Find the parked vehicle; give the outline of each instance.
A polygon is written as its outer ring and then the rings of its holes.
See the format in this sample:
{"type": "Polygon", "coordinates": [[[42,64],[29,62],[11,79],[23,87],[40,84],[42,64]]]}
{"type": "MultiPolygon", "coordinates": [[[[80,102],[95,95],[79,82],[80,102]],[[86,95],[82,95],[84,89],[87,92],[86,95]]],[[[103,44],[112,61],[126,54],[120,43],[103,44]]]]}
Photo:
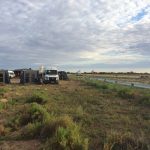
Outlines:
{"type": "Polygon", "coordinates": [[[54,83],[58,84],[59,82],[59,77],[57,68],[53,68],[55,67],[48,69],[47,70],[44,66],[40,66],[39,69],[40,70],[31,70],[33,69],[24,70],[21,72],[20,81],[20,83],[42,83],[40,84],[44,83],[45,84],[50,83],[54,83]]]}
{"type": "Polygon", "coordinates": [[[68,80],[68,76],[66,72],[64,71],[60,71],[58,72],[59,76],[59,79],[62,80],[68,80]]]}
{"type": "Polygon", "coordinates": [[[15,75],[14,71],[9,70],[8,73],[9,74],[9,78],[14,78],[15,76],[15,75]]]}
{"type": "Polygon", "coordinates": [[[24,70],[22,70],[20,76],[20,83],[24,84],[27,83],[39,83],[39,71],[38,70],[26,69],[24,70]]]}
{"type": "Polygon", "coordinates": [[[4,83],[9,84],[10,83],[10,79],[9,75],[8,70],[0,70],[0,83],[4,83]]]}
{"type": "Polygon", "coordinates": [[[53,83],[51,82],[58,84],[59,84],[59,79],[58,70],[56,69],[51,69],[49,70],[45,70],[44,75],[43,83],[46,83],[44,84],[49,83],[53,83]]]}

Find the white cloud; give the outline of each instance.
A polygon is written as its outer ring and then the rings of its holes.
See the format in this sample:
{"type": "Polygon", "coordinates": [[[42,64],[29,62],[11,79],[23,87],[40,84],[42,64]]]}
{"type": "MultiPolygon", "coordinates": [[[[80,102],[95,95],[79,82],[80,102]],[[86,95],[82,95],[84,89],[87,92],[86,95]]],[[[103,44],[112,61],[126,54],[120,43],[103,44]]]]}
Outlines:
{"type": "Polygon", "coordinates": [[[1,67],[12,67],[22,65],[27,65],[32,64],[32,66],[36,66],[38,64],[57,64],[61,65],[70,63],[71,64],[79,64],[98,63],[103,63],[108,64],[112,62],[126,64],[139,62],[148,61],[148,56],[150,56],[150,4],[149,0],[94,0],[54,0],[56,1],[48,0],[43,1],[39,0],[0,0],[0,61],[1,67]],[[146,13],[135,22],[131,19],[144,10],[146,13]],[[17,65],[17,60],[21,62],[17,65]],[[11,61],[11,63],[7,62],[11,61]]]}

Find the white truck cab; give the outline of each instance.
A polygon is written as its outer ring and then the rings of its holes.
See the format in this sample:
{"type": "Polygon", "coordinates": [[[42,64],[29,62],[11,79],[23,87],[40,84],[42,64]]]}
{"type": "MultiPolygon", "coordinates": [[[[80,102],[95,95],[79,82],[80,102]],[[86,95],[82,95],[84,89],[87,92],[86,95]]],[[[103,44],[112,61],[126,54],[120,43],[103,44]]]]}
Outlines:
{"type": "Polygon", "coordinates": [[[15,75],[14,71],[9,70],[8,73],[9,74],[9,78],[14,78],[15,76],[15,75]]]}
{"type": "Polygon", "coordinates": [[[44,77],[43,82],[46,83],[51,83],[52,82],[58,84],[59,83],[59,79],[58,70],[56,69],[48,69],[50,70],[45,70],[44,75],[44,77]]]}

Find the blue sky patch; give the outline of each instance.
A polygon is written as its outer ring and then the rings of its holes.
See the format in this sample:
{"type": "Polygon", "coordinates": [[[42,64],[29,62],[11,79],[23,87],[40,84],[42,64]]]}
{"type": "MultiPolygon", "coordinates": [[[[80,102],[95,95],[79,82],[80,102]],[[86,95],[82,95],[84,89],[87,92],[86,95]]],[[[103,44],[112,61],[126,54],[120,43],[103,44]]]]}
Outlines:
{"type": "Polygon", "coordinates": [[[133,21],[137,21],[141,20],[144,16],[148,14],[145,10],[145,8],[141,10],[136,16],[132,17],[131,21],[132,20],[133,21]]]}

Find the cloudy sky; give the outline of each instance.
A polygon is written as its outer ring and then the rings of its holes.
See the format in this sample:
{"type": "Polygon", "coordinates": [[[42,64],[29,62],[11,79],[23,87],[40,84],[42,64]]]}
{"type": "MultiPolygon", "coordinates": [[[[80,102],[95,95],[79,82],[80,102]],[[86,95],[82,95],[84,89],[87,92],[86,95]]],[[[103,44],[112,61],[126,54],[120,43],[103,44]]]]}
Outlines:
{"type": "Polygon", "coordinates": [[[71,70],[79,70],[88,71],[92,70],[103,71],[127,71],[150,72],[150,0],[0,0],[0,68],[30,68],[28,67],[37,68],[41,65],[50,66],[57,66],[62,69],[71,70]]]}

